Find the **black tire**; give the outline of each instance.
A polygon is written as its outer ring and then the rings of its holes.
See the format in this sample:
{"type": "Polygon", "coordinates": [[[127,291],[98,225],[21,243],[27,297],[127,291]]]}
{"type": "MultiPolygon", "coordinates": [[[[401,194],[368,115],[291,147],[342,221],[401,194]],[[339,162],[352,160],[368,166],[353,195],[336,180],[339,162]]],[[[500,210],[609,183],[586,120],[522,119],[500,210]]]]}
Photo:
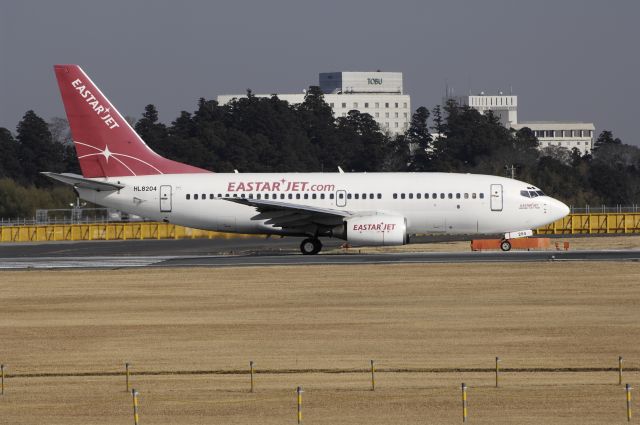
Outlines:
{"type": "Polygon", "coordinates": [[[322,244],[319,239],[312,238],[308,238],[301,241],[300,249],[303,255],[314,255],[319,253],[322,248],[322,244]]]}
{"type": "Polygon", "coordinates": [[[511,243],[507,240],[502,240],[500,246],[501,250],[506,252],[511,250],[511,243]]]}

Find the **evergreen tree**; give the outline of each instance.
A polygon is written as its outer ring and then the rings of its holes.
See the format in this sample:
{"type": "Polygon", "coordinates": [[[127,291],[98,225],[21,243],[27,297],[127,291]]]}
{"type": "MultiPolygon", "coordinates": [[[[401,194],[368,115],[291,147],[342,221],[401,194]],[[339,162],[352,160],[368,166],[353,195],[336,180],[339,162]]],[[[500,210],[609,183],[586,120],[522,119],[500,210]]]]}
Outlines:
{"type": "Polygon", "coordinates": [[[429,110],[421,105],[412,116],[411,123],[406,133],[406,137],[411,146],[412,154],[411,163],[409,169],[412,171],[429,171],[431,163],[432,141],[427,122],[429,117],[429,110]]]}
{"type": "Polygon", "coordinates": [[[25,184],[34,184],[40,187],[53,185],[51,180],[38,173],[46,171],[62,172],[64,164],[63,147],[61,144],[53,142],[51,134],[45,121],[31,110],[26,112],[23,118],[17,126],[18,159],[22,169],[22,176],[21,181],[25,184]]]}
{"type": "Polygon", "coordinates": [[[623,142],[618,138],[614,138],[612,132],[607,130],[603,130],[600,134],[594,143],[594,150],[598,150],[600,147],[608,145],[619,145],[623,142]]]}
{"type": "Polygon", "coordinates": [[[149,104],[145,107],[145,111],[142,115],[142,118],[135,123],[135,130],[145,142],[148,145],[153,149],[163,152],[162,144],[167,135],[166,125],[158,122],[158,112],[153,104],[149,104]]]}

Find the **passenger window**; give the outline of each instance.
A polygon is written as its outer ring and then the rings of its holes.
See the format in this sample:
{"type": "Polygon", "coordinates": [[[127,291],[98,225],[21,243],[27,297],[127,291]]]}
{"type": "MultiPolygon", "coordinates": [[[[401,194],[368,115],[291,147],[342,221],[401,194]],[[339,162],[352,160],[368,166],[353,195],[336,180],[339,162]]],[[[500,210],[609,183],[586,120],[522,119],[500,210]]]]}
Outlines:
{"type": "Polygon", "coordinates": [[[312,193],[312,199],[314,199],[314,201],[317,197],[318,196],[314,193],[313,195],[312,193]]]}
{"type": "Polygon", "coordinates": [[[440,194],[440,199],[445,199],[445,194],[443,193],[440,194]]]}
{"type": "Polygon", "coordinates": [[[253,194],[249,194],[248,197],[249,199],[253,199],[253,194]]]}
{"type": "Polygon", "coordinates": [[[245,194],[241,194],[241,198],[245,199],[243,198],[245,198],[245,194]]]}
{"type": "MultiPolygon", "coordinates": [[[[333,200],[334,198],[334,194],[332,193],[330,194],[329,195],[329,199],[333,200]]],[[[342,196],[339,198],[342,199],[342,196]]]]}
{"type": "Polygon", "coordinates": [[[288,199],[293,199],[293,196],[290,192],[288,195],[288,199]]]}
{"type": "Polygon", "coordinates": [[[480,193],[479,196],[480,199],[484,199],[484,193],[480,193]]]}
{"type": "Polygon", "coordinates": [[[347,194],[347,199],[352,199],[352,194],[350,193],[347,194]]]}
{"type": "Polygon", "coordinates": [[[233,198],[237,198],[239,196],[237,194],[233,194],[233,198]]]}
{"type": "Polygon", "coordinates": [[[452,199],[453,198],[452,193],[449,193],[448,196],[449,199],[452,199]]]}
{"type": "Polygon", "coordinates": [[[300,199],[300,195],[298,192],[296,195],[296,199],[300,199]]]}
{"type": "Polygon", "coordinates": [[[529,192],[525,190],[521,190],[520,193],[521,196],[529,198],[530,197],[529,192]]]}
{"type": "Polygon", "coordinates": [[[460,193],[456,193],[456,199],[461,199],[461,194],[460,193]]]}
{"type": "Polygon", "coordinates": [[[464,199],[468,199],[469,198],[469,194],[468,193],[464,193],[464,199]]]}
{"type": "Polygon", "coordinates": [[[402,198],[400,199],[405,199],[405,194],[403,193],[401,193],[400,197],[402,198]]]}
{"type": "Polygon", "coordinates": [[[343,199],[344,196],[343,193],[339,193],[338,196],[339,199],[343,199]]]}
{"type": "Polygon", "coordinates": [[[374,199],[374,194],[372,193],[369,194],[369,199],[374,199]]]}
{"type": "Polygon", "coordinates": [[[425,193],[424,196],[425,199],[429,199],[429,193],[425,193]]]}
{"type": "Polygon", "coordinates": [[[476,199],[476,193],[472,193],[472,199],[476,199]]]}
{"type": "Polygon", "coordinates": [[[219,193],[217,196],[218,198],[222,198],[222,194],[219,193]]]}
{"type": "Polygon", "coordinates": [[[382,197],[382,196],[379,192],[377,195],[377,199],[381,199],[382,197]]]}
{"type": "Polygon", "coordinates": [[[393,195],[393,199],[397,199],[397,193],[394,193],[393,195]]]}
{"type": "Polygon", "coordinates": [[[214,199],[214,194],[209,194],[209,199],[214,199]]]}
{"type": "Polygon", "coordinates": [[[198,194],[194,194],[194,200],[198,200],[198,194]]]}
{"type": "Polygon", "coordinates": [[[266,199],[269,199],[269,194],[268,193],[264,195],[265,200],[266,199]]]}
{"type": "Polygon", "coordinates": [[[261,195],[259,192],[257,195],[257,199],[261,199],[261,195]]]}
{"type": "Polygon", "coordinates": [[[437,199],[437,193],[433,193],[432,196],[433,199],[437,199]]]}
{"type": "Polygon", "coordinates": [[[191,198],[190,194],[186,194],[186,200],[190,200],[190,196],[191,198]]]}
{"type": "Polygon", "coordinates": [[[320,199],[323,200],[325,199],[325,194],[323,193],[321,194],[320,195],[320,199]]]}
{"type": "Polygon", "coordinates": [[[354,199],[359,199],[359,194],[357,193],[355,194],[354,195],[354,199]]]}
{"type": "Polygon", "coordinates": [[[419,193],[417,193],[416,196],[417,199],[421,199],[421,194],[419,193]]]}
{"type": "MultiPolygon", "coordinates": [[[[284,200],[285,198],[285,194],[281,193],[280,195],[280,199],[284,200]]],[[[277,196],[276,194],[275,196],[277,196]]]]}
{"type": "Polygon", "coordinates": [[[304,199],[308,199],[308,195],[306,192],[304,195],[304,199]]]}
{"type": "Polygon", "coordinates": [[[202,194],[202,200],[206,200],[206,194],[202,194]]]}
{"type": "Polygon", "coordinates": [[[363,193],[361,198],[363,199],[367,199],[367,197],[366,193],[363,193]]]}
{"type": "Polygon", "coordinates": [[[409,199],[413,199],[413,193],[409,193],[408,196],[409,199]]]}

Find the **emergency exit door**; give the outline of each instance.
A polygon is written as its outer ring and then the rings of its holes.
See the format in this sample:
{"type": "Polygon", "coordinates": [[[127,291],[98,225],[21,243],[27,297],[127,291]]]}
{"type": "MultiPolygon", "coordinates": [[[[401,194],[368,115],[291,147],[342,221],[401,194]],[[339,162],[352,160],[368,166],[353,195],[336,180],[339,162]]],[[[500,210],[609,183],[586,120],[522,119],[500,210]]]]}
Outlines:
{"type": "Polygon", "coordinates": [[[160,186],[160,212],[172,212],[172,186],[168,185],[160,186]]]}
{"type": "Polygon", "coordinates": [[[490,187],[490,205],[492,211],[502,211],[503,207],[503,186],[500,184],[492,184],[490,187]]]}

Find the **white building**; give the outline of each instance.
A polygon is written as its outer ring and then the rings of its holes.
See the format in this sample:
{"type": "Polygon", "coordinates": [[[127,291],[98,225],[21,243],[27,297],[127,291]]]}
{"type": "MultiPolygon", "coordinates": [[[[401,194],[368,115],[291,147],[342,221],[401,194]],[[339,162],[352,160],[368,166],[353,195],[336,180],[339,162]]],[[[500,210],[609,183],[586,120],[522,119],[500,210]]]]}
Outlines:
{"type": "Polygon", "coordinates": [[[517,96],[511,95],[486,95],[482,92],[478,95],[452,97],[460,105],[467,105],[483,113],[491,109],[505,127],[517,130],[526,127],[530,128],[538,139],[541,149],[551,146],[559,146],[571,150],[576,147],[582,154],[590,153],[593,147],[595,132],[595,127],[593,123],[579,122],[539,121],[518,121],[517,110],[517,96]]]}
{"type": "Polygon", "coordinates": [[[538,139],[540,148],[542,149],[551,146],[558,146],[566,148],[569,150],[576,148],[583,154],[590,153],[593,147],[595,128],[594,123],[570,122],[532,121],[527,122],[520,122],[511,126],[516,130],[526,127],[530,128],[538,139]]]}
{"type": "MultiPolygon", "coordinates": [[[[319,86],[324,95],[325,102],[333,109],[334,117],[345,117],[349,111],[354,110],[370,114],[379,125],[383,131],[388,131],[392,136],[402,133],[408,128],[411,118],[411,111],[410,96],[403,93],[403,86],[402,73],[398,72],[332,72],[319,74],[319,86]]],[[[284,100],[292,104],[299,104],[304,101],[305,93],[296,94],[275,94],[279,99],[284,100]]],[[[216,98],[219,104],[225,104],[233,100],[247,95],[220,95],[216,98]]],[[[270,97],[274,94],[257,94],[256,97],[270,97]]]]}

